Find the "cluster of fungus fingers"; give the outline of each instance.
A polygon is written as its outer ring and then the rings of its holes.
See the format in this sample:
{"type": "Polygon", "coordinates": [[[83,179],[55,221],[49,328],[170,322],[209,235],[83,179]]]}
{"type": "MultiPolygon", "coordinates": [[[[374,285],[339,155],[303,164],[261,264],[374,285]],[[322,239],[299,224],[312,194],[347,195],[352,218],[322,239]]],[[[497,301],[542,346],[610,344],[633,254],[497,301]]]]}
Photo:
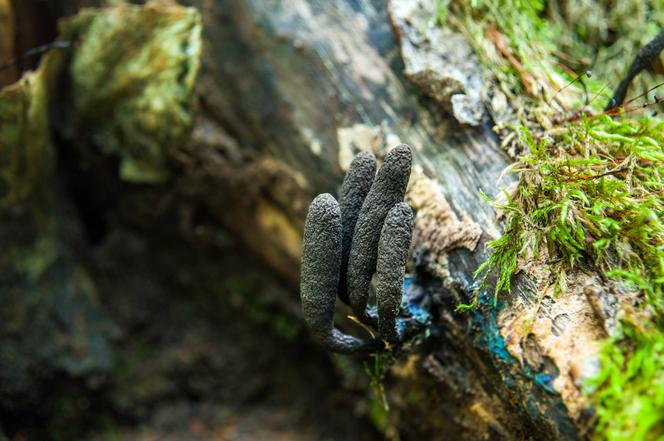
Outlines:
{"type": "Polygon", "coordinates": [[[388,153],[380,170],[376,174],[376,160],[372,153],[362,152],[352,162],[341,187],[339,203],[331,194],[321,194],[312,201],[305,223],[301,271],[301,300],[305,320],[315,340],[331,351],[346,354],[357,354],[377,352],[384,349],[386,344],[396,344],[408,338],[407,326],[399,318],[405,269],[411,240],[413,215],[410,206],[403,201],[411,170],[412,154],[409,145],[399,145],[388,153]],[[334,314],[337,295],[344,303],[349,304],[358,320],[378,331],[378,338],[360,339],[343,333],[334,326],[334,314]],[[375,290],[375,306],[368,306],[372,279],[375,290]]]}

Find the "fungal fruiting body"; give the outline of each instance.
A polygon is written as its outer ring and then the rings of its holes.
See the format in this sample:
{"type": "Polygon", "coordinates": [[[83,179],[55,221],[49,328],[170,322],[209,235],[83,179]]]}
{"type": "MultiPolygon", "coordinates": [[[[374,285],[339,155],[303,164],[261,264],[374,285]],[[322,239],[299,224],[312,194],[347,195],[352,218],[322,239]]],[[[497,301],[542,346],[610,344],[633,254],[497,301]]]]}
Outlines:
{"type": "Polygon", "coordinates": [[[376,299],[378,314],[378,326],[381,336],[390,343],[397,343],[403,338],[395,324],[401,303],[403,282],[407,258],[411,240],[412,214],[410,206],[405,201],[395,205],[388,213],[383,225],[379,241],[375,280],[376,292],[376,299]]]}
{"type": "Polygon", "coordinates": [[[389,152],[372,185],[359,211],[358,219],[354,231],[348,265],[348,284],[350,303],[354,313],[360,318],[366,315],[365,311],[372,277],[375,271],[381,230],[386,216],[392,207],[403,200],[410,174],[412,155],[410,149],[407,145],[400,145],[389,152]]]}
{"type": "Polygon", "coordinates": [[[353,160],[342,184],[339,203],[331,194],[321,194],[311,202],[305,224],[301,272],[301,299],[305,320],[314,338],[331,351],[347,354],[377,352],[385,347],[384,342],[395,344],[405,340],[412,333],[413,323],[401,306],[404,275],[411,239],[413,215],[410,206],[403,201],[410,174],[412,155],[409,145],[399,145],[390,151],[377,174],[375,157],[369,152],[361,153],[353,160]],[[334,313],[337,294],[343,302],[350,305],[357,318],[364,323],[377,329],[379,338],[363,340],[343,333],[334,327],[334,313]],[[367,307],[372,278],[374,282],[376,307],[367,307]]]}
{"type": "Polygon", "coordinates": [[[373,344],[342,333],[335,328],[333,321],[337,289],[339,284],[341,261],[342,223],[340,206],[331,194],[321,194],[313,200],[310,206],[305,225],[304,240],[301,275],[301,298],[304,317],[316,341],[333,351],[343,353],[352,353],[369,349],[373,344]]]}
{"type": "Polygon", "coordinates": [[[342,221],[342,254],[340,278],[338,295],[343,302],[347,304],[349,303],[347,283],[348,263],[354,231],[360,210],[365,199],[371,188],[376,171],[376,161],[374,155],[369,152],[362,152],[355,157],[351,164],[342,184],[340,192],[340,202],[342,221]]]}

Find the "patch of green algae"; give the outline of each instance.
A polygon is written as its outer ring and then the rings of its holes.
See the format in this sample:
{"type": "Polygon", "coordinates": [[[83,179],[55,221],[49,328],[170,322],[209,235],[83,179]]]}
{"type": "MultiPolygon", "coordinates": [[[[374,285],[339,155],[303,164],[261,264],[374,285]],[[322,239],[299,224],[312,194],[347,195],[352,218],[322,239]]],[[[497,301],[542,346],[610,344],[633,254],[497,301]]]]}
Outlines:
{"type": "Polygon", "coordinates": [[[59,40],[75,42],[70,50],[55,49],[45,55],[38,71],[26,73],[20,81],[0,90],[0,218],[6,238],[0,264],[4,267],[14,266],[34,280],[53,262],[55,239],[54,187],[55,153],[51,138],[53,129],[50,112],[60,116],[79,135],[85,135],[94,146],[121,158],[120,176],[129,181],[152,182],[164,179],[168,174],[167,159],[187,138],[192,127],[195,107],[194,84],[199,65],[201,21],[196,9],[157,4],[140,7],[125,5],[100,10],[88,9],[62,23],[59,40]],[[73,108],[53,108],[64,83],[68,83],[73,108]]]}
{"type": "Polygon", "coordinates": [[[35,282],[55,260],[54,221],[51,211],[53,204],[52,184],[55,165],[55,156],[51,139],[49,109],[51,86],[55,71],[53,62],[47,59],[38,71],[28,73],[18,82],[0,90],[0,219],[3,250],[0,256],[0,269],[5,275],[17,272],[24,275],[29,283],[35,282]]]}
{"type": "Polygon", "coordinates": [[[54,109],[66,127],[106,153],[119,156],[121,161],[120,174],[123,179],[135,182],[160,182],[169,176],[168,160],[187,139],[191,131],[196,107],[194,89],[201,51],[201,19],[196,9],[160,4],[141,6],[124,5],[100,10],[86,9],[77,15],[62,22],[58,40],[74,42],[70,50],[54,50],[46,55],[39,70],[25,74],[19,82],[3,89],[0,97],[0,207],[13,206],[33,193],[53,171],[54,159],[49,108],[66,83],[71,107],[54,109]]]}
{"type": "Polygon", "coordinates": [[[52,144],[49,111],[50,99],[59,62],[48,56],[38,71],[26,74],[20,81],[0,91],[0,242],[3,246],[0,255],[0,301],[3,306],[0,312],[0,380],[5,384],[3,400],[11,400],[29,393],[35,384],[34,372],[48,373],[61,370],[74,377],[109,367],[110,352],[106,341],[109,331],[108,323],[98,319],[99,307],[94,287],[82,264],[63,245],[63,232],[68,221],[64,211],[57,204],[54,149],[52,144]]]}
{"type": "MultiPolygon", "coordinates": [[[[505,213],[504,235],[488,244],[492,254],[476,273],[484,279],[493,269],[499,273],[495,294],[510,290],[510,282],[521,261],[546,256],[557,291],[566,290],[569,274],[580,271],[595,272],[618,283],[634,294],[633,303],[622,317],[619,332],[605,343],[600,356],[601,369],[598,375],[585,381],[585,390],[596,412],[593,438],[604,440],[659,440],[664,438],[664,153],[664,124],[653,106],[616,115],[605,115],[600,112],[640,46],[654,37],[664,25],[664,3],[657,0],[616,2],[612,1],[573,1],[556,4],[540,1],[473,0],[458,2],[441,1],[447,8],[439,8],[438,21],[464,33],[487,70],[489,79],[508,97],[513,110],[510,117],[496,122],[503,146],[518,145],[516,162],[508,170],[520,178],[515,190],[504,193],[505,201],[492,203],[505,213]],[[591,77],[577,73],[592,70],[591,77]]],[[[629,96],[633,98],[659,82],[652,74],[644,72],[636,81],[629,96]]],[[[646,94],[627,108],[647,103],[652,94],[646,94]]]]}

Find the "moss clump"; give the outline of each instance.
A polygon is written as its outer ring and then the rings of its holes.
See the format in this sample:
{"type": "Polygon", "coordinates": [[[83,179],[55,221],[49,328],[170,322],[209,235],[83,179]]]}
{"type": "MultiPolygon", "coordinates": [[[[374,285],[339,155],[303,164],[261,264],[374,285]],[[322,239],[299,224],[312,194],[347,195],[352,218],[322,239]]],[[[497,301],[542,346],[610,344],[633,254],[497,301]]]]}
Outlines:
{"type": "MultiPolygon", "coordinates": [[[[651,40],[664,26],[664,2],[657,0],[628,0],[624,1],[576,0],[561,3],[527,0],[510,1],[502,0],[466,0],[460,1],[438,0],[437,21],[464,34],[485,67],[485,79],[493,87],[484,98],[496,122],[494,129],[500,135],[502,144],[513,155],[519,154],[516,128],[523,126],[535,131],[552,128],[559,121],[582,108],[598,111],[605,106],[621,76],[627,72],[631,59],[642,45],[651,40]],[[504,95],[508,103],[508,111],[493,104],[498,94],[504,95]]],[[[638,76],[632,89],[645,91],[656,82],[653,75],[647,71],[638,76]]]]}
{"type": "MultiPolygon", "coordinates": [[[[592,69],[595,76],[599,79],[609,80],[626,71],[629,55],[633,56],[640,48],[651,40],[664,26],[664,3],[660,0],[570,0],[563,2],[548,2],[548,15],[563,31],[557,36],[556,43],[558,50],[565,53],[578,69],[592,69]]],[[[636,90],[640,89],[644,90],[655,82],[653,75],[645,73],[635,80],[636,90]]],[[[616,86],[618,82],[617,78],[609,85],[616,86]]]]}
{"type": "Polygon", "coordinates": [[[485,66],[492,66],[491,73],[494,77],[494,81],[500,84],[502,91],[512,98],[517,98],[524,92],[530,93],[535,97],[539,95],[534,84],[536,80],[549,78],[556,70],[549,54],[553,49],[554,37],[557,30],[542,18],[546,7],[542,1],[518,0],[514,1],[498,0],[470,1],[451,2],[449,9],[438,7],[439,22],[449,25],[463,33],[485,66]]]}
{"type": "Polygon", "coordinates": [[[510,281],[521,260],[537,258],[543,253],[551,265],[551,279],[558,291],[566,289],[568,273],[577,270],[596,271],[623,284],[636,294],[637,310],[623,319],[621,333],[603,346],[600,375],[589,380],[588,392],[597,412],[596,438],[601,439],[655,440],[664,433],[664,384],[661,380],[664,376],[664,201],[662,197],[664,169],[664,123],[655,123],[652,119],[632,120],[615,120],[604,114],[536,134],[523,129],[521,139],[530,150],[510,168],[520,176],[515,192],[507,195],[507,202],[495,205],[506,214],[504,236],[487,244],[493,255],[477,270],[485,276],[493,269],[500,271],[495,293],[510,290],[510,281]]]}
{"type": "Polygon", "coordinates": [[[664,159],[664,123],[654,123],[651,119],[617,121],[606,115],[600,115],[535,135],[523,127],[521,139],[530,150],[511,166],[511,171],[519,173],[519,184],[513,194],[507,194],[507,203],[496,205],[506,213],[505,235],[489,244],[493,254],[480,268],[479,272],[499,268],[501,273],[495,292],[509,291],[511,277],[517,268],[517,260],[529,249],[537,259],[541,249],[545,247],[559,289],[565,289],[567,272],[576,268],[594,266],[604,274],[634,283],[660,311],[664,310],[662,303],[664,276],[664,202],[661,196],[664,159]]]}

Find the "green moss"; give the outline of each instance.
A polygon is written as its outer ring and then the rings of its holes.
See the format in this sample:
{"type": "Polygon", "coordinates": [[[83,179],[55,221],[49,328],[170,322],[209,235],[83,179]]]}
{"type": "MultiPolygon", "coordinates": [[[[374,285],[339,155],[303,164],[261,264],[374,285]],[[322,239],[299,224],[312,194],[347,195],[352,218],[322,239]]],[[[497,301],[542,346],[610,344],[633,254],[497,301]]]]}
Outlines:
{"type": "MultiPolygon", "coordinates": [[[[512,111],[507,115],[496,115],[497,128],[506,146],[512,142],[516,128],[522,126],[535,129],[542,126],[548,128],[555,124],[556,120],[583,106],[598,110],[603,108],[622,75],[626,73],[631,60],[640,46],[652,39],[664,26],[664,3],[659,0],[628,0],[624,1],[576,0],[565,2],[546,2],[538,0],[465,0],[451,3],[446,0],[438,0],[436,12],[439,22],[464,34],[485,67],[485,78],[506,96],[512,111]],[[578,75],[589,71],[592,76],[578,75]]],[[[644,90],[655,81],[652,74],[644,72],[637,79],[632,90],[644,90]]]]}
{"type": "Polygon", "coordinates": [[[383,433],[387,432],[389,427],[389,412],[385,409],[384,404],[379,400],[374,397],[373,396],[369,403],[369,416],[373,425],[379,430],[383,433]]]}
{"type": "Polygon", "coordinates": [[[585,383],[586,392],[593,397],[598,424],[596,428],[597,437],[601,439],[618,440],[653,441],[664,439],[664,335],[661,330],[645,329],[638,323],[627,322],[624,326],[623,335],[605,344],[601,354],[602,369],[598,375],[585,383]]]}
{"type": "Polygon", "coordinates": [[[372,363],[364,362],[364,369],[369,378],[371,388],[373,392],[369,404],[369,415],[375,427],[382,431],[388,437],[390,430],[389,405],[385,392],[384,383],[385,376],[394,362],[394,358],[391,352],[372,354],[372,363]]]}
{"type": "MultiPolygon", "coordinates": [[[[619,82],[617,77],[626,71],[626,61],[637,52],[639,48],[652,39],[664,26],[664,3],[660,0],[615,0],[611,1],[601,0],[571,0],[564,2],[549,2],[549,15],[564,31],[559,34],[556,40],[556,47],[567,55],[579,69],[592,69],[594,76],[614,86],[619,82]]],[[[644,72],[635,81],[634,90],[643,90],[656,82],[652,74],[644,72]]]]}
{"type": "Polygon", "coordinates": [[[288,340],[294,340],[302,330],[302,325],[299,321],[287,314],[279,311],[275,306],[255,296],[251,293],[244,293],[243,296],[242,308],[243,312],[246,316],[246,318],[257,324],[268,326],[281,336],[288,340]]]}
{"type": "Polygon", "coordinates": [[[366,361],[363,367],[369,378],[371,387],[374,392],[375,399],[381,406],[385,412],[389,412],[389,405],[385,393],[383,382],[385,376],[388,371],[390,366],[394,361],[393,355],[389,352],[372,354],[373,363],[371,367],[366,361]]]}
{"type": "Polygon", "coordinates": [[[506,213],[505,234],[488,245],[494,254],[479,268],[479,273],[496,268],[501,270],[496,292],[509,291],[511,278],[517,267],[517,260],[529,250],[537,260],[542,249],[546,250],[552,273],[557,275],[558,289],[565,289],[567,272],[577,268],[592,265],[609,276],[634,283],[644,292],[659,311],[663,311],[662,290],[664,283],[664,203],[661,196],[664,158],[664,123],[656,123],[648,119],[637,121],[628,120],[618,121],[604,115],[571,123],[557,129],[535,135],[523,128],[521,138],[529,150],[510,169],[519,175],[519,183],[514,194],[508,194],[506,203],[496,205],[506,213]]]}
{"type": "Polygon", "coordinates": [[[120,425],[112,415],[106,414],[102,414],[96,417],[96,424],[101,434],[101,439],[104,441],[113,441],[117,440],[122,439],[122,429],[120,425]]]}
{"type": "Polygon", "coordinates": [[[662,197],[664,168],[664,123],[656,123],[651,120],[614,120],[606,115],[571,123],[552,131],[535,134],[523,129],[522,140],[531,150],[511,167],[520,177],[515,193],[508,195],[506,203],[496,204],[506,215],[504,236],[487,244],[493,254],[477,271],[485,276],[494,268],[499,272],[495,294],[510,290],[510,281],[521,260],[543,257],[550,263],[551,279],[559,292],[566,289],[568,273],[579,270],[596,271],[623,284],[645,300],[637,310],[652,311],[639,319],[639,328],[631,323],[637,320],[630,315],[622,321],[622,334],[604,344],[600,375],[589,382],[596,386],[588,390],[597,413],[596,439],[625,439],[656,440],[664,425],[664,355],[662,351],[664,340],[664,201],[662,197]]]}

